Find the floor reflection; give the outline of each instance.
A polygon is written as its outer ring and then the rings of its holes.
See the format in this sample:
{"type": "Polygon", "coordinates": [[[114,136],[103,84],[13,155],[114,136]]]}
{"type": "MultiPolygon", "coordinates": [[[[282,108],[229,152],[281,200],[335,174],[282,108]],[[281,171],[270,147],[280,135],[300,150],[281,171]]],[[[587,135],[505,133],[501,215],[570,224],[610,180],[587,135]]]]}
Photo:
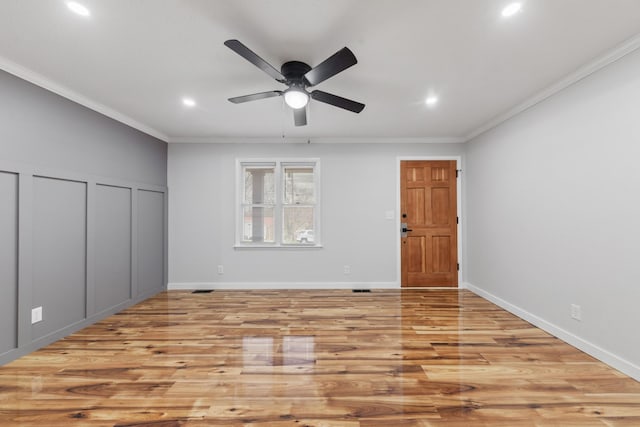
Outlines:
{"type": "Polygon", "coordinates": [[[314,336],[294,336],[270,337],[260,337],[243,337],[242,341],[243,363],[244,367],[259,366],[290,366],[313,365],[316,361],[314,336]]]}

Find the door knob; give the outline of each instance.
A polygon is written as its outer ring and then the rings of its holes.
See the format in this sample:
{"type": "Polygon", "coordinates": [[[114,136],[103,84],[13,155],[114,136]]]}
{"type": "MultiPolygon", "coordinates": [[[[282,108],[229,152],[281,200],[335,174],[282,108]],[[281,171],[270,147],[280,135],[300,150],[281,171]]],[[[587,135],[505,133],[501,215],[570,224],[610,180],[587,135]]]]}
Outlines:
{"type": "Polygon", "coordinates": [[[401,231],[402,237],[406,237],[406,233],[414,230],[408,228],[408,224],[406,223],[401,223],[401,231]]]}

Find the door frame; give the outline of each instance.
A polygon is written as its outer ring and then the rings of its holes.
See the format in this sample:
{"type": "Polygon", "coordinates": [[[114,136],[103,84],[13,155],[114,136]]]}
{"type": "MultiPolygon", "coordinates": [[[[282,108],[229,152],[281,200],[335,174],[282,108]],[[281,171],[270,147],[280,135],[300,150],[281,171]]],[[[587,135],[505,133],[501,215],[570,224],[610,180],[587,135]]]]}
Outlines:
{"type": "Polygon", "coordinates": [[[462,245],[463,228],[462,189],[462,180],[463,174],[462,159],[462,155],[452,155],[450,156],[400,156],[396,157],[396,228],[397,235],[396,240],[396,252],[397,256],[396,277],[398,288],[402,288],[402,265],[400,230],[402,221],[401,214],[401,185],[400,166],[402,161],[425,161],[452,160],[456,160],[456,170],[460,171],[456,180],[457,214],[459,220],[457,226],[457,255],[460,268],[458,272],[458,288],[450,287],[446,289],[457,289],[464,288],[463,250],[462,245]]]}

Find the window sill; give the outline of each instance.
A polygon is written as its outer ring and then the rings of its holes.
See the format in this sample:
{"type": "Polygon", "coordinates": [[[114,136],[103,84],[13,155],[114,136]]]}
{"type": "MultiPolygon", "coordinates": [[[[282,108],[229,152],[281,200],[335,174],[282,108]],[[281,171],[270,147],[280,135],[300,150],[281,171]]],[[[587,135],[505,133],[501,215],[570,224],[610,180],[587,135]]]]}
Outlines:
{"type": "Polygon", "coordinates": [[[303,244],[235,244],[233,249],[239,250],[250,249],[263,249],[286,250],[311,249],[321,249],[324,247],[320,244],[315,245],[303,244]]]}

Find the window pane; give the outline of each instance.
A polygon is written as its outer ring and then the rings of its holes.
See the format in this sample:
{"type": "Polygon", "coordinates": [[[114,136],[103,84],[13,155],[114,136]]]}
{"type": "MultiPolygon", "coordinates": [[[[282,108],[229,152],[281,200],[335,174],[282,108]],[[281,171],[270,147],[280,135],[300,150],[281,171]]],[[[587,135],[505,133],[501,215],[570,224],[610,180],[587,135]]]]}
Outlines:
{"type": "Polygon", "coordinates": [[[284,180],[283,191],[283,202],[286,204],[311,204],[315,203],[315,198],[314,171],[313,167],[285,167],[283,175],[284,180]]]}
{"type": "Polygon", "coordinates": [[[274,170],[273,168],[254,168],[246,167],[244,170],[244,203],[249,204],[275,204],[275,193],[274,170]]]}
{"type": "Polygon", "coordinates": [[[283,208],[283,243],[315,243],[314,232],[314,207],[287,206],[283,208]]]}
{"type": "Polygon", "coordinates": [[[253,207],[249,206],[243,208],[243,231],[242,242],[258,242],[273,243],[275,238],[274,217],[274,208],[266,207],[253,207]]]}

